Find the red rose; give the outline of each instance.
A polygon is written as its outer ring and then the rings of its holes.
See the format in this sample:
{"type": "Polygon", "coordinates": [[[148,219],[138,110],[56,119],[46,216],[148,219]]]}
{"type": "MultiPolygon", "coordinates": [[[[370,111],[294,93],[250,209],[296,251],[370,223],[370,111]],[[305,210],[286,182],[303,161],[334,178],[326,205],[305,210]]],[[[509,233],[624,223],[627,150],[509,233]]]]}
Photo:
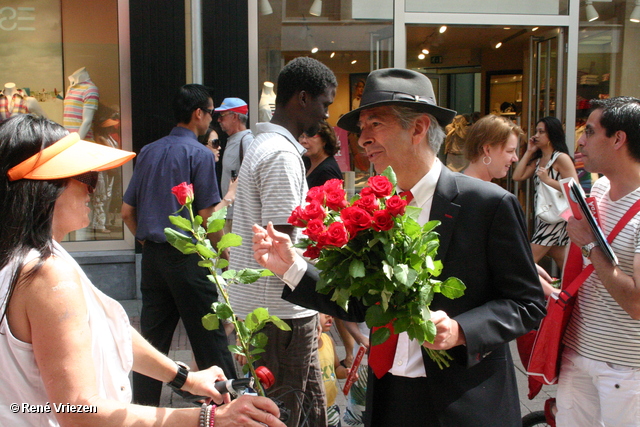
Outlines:
{"type": "Polygon", "coordinates": [[[393,190],[393,186],[387,177],[381,175],[377,175],[369,178],[367,183],[377,197],[386,197],[392,194],[393,190]]]}
{"type": "Polygon", "coordinates": [[[357,206],[371,213],[379,209],[379,202],[374,194],[367,194],[354,202],[354,206],[357,206]]]}
{"type": "Polygon", "coordinates": [[[368,212],[361,208],[356,206],[350,206],[341,211],[340,215],[346,228],[351,236],[354,237],[357,233],[359,231],[367,229],[371,227],[372,219],[371,215],[368,212]]]}
{"type": "Polygon", "coordinates": [[[390,213],[386,210],[379,210],[373,213],[373,228],[378,231],[385,231],[389,230],[394,227],[394,222],[393,218],[390,213]]]}
{"type": "Polygon", "coordinates": [[[404,215],[407,204],[406,200],[403,199],[397,195],[390,197],[386,202],[386,207],[389,212],[393,216],[399,216],[404,215]]]}
{"type": "Polygon", "coordinates": [[[306,257],[310,259],[316,259],[320,256],[321,249],[315,246],[311,245],[310,244],[304,252],[303,251],[303,256],[306,257]]]}
{"type": "Polygon", "coordinates": [[[326,232],[321,235],[320,239],[323,246],[332,246],[340,248],[348,243],[349,239],[349,235],[347,230],[344,224],[340,222],[333,222],[328,228],[326,232]]]}
{"type": "Polygon", "coordinates": [[[370,187],[364,187],[360,192],[360,196],[363,197],[369,195],[375,195],[373,191],[370,187]]]}
{"type": "Polygon", "coordinates": [[[192,183],[187,185],[186,181],[172,188],[172,192],[177,199],[180,205],[184,205],[188,203],[193,201],[194,197],[194,192],[192,183]]]}
{"type": "Polygon", "coordinates": [[[287,222],[295,227],[305,227],[307,222],[303,220],[302,215],[303,211],[300,205],[292,211],[292,213],[288,219],[287,222]]]}
{"type": "Polygon", "coordinates": [[[326,213],[322,205],[317,201],[313,200],[303,209],[302,214],[302,219],[309,221],[315,219],[324,220],[326,213]]]}
{"type": "Polygon", "coordinates": [[[326,181],[323,186],[326,193],[329,193],[335,191],[340,191],[340,190],[344,191],[343,184],[343,180],[337,179],[333,179],[326,181]]]}
{"type": "Polygon", "coordinates": [[[308,192],[306,197],[306,201],[309,202],[316,201],[321,204],[325,203],[324,202],[325,196],[325,191],[323,187],[324,186],[315,186],[317,187],[312,187],[308,192]]]}
{"type": "Polygon", "coordinates": [[[331,191],[326,193],[326,206],[331,209],[336,211],[340,211],[349,205],[346,199],[346,192],[341,189],[337,189],[339,190],[331,191]]]}
{"type": "Polygon", "coordinates": [[[322,220],[316,219],[308,221],[306,229],[301,232],[308,236],[312,240],[316,242],[318,241],[321,234],[326,231],[326,229],[322,220]]]}

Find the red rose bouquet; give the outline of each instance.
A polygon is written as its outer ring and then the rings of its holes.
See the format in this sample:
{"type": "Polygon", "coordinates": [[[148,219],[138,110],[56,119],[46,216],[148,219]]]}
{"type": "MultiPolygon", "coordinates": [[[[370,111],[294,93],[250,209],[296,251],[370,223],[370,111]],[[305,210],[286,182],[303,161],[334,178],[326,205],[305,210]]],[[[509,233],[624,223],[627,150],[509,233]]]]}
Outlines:
{"type": "MultiPolygon", "coordinates": [[[[324,185],[310,189],[306,199],[308,204],[293,211],[288,222],[294,226],[302,228],[305,236],[296,246],[305,248],[304,256],[317,260],[316,265],[321,272],[316,291],[327,294],[347,311],[350,297],[357,297],[367,306],[366,323],[370,328],[381,327],[372,334],[372,345],[381,344],[391,335],[387,325],[392,324],[395,333],[407,332],[411,340],[434,342],[436,329],[432,321],[429,306],[436,292],[450,298],[456,298],[463,295],[465,286],[459,279],[452,277],[442,281],[436,279],[442,271],[442,262],[436,259],[440,239],[435,230],[440,221],[431,221],[422,226],[417,221],[421,209],[409,206],[404,198],[394,193],[396,181],[395,174],[390,167],[382,175],[370,177],[367,186],[348,203],[341,179],[328,180],[324,185]]],[[[449,365],[450,356],[446,352],[426,349],[430,356],[442,368],[449,365]]]]}

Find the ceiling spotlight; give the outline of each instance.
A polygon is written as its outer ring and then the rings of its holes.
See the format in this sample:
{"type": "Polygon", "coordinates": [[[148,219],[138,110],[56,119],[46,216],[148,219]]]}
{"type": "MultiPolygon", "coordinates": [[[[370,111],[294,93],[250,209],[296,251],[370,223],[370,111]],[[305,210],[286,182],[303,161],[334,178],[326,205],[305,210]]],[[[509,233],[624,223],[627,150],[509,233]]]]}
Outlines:
{"type": "Polygon", "coordinates": [[[422,54],[427,55],[430,53],[428,49],[427,48],[423,48],[421,51],[422,54]]]}
{"type": "Polygon", "coordinates": [[[271,6],[269,2],[269,0],[260,0],[259,5],[259,13],[262,15],[269,15],[273,13],[272,7],[271,6]]]}
{"type": "Polygon", "coordinates": [[[502,46],[502,42],[497,42],[494,47],[496,48],[494,49],[497,49],[501,47],[502,46]]]}
{"type": "Polygon", "coordinates": [[[441,34],[445,32],[447,30],[447,26],[446,25],[442,25],[439,29],[439,33],[441,34]]]}
{"type": "Polygon", "coordinates": [[[422,53],[421,53],[418,55],[418,59],[422,60],[426,58],[426,55],[422,53]]]}
{"type": "Polygon", "coordinates": [[[330,54],[330,58],[334,58],[335,54],[336,54],[335,51],[330,54]]]}
{"type": "Polygon", "coordinates": [[[599,18],[599,14],[595,8],[592,4],[592,0],[585,0],[585,7],[586,17],[589,23],[590,22],[594,21],[599,18]]]}
{"type": "Polygon", "coordinates": [[[531,31],[537,31],[539,28],[540,27],[533,27],[531,31]]]}
{"type": "Polygon", "coordinates": [[[315,54],[316,53],[320,50],[319,49],[318,47],[314,47],[311,49],[311,53],[315,54]]]}
{"type": "Polygon", "coordinates": [[[357,60],[355,59],[351,61],[351,63],[352,65],[357,63],[357,60]]]}
{"type": "Polygon", "coordinates": [[[309,10],[309,14],[315,16],[321,16],[322,8],[322,0],[314,0],[313,4],[309,10]]]}
{"type": "Polygon", "coordinates": [[[640,23],[640,0],[636,0],[635,2],[635,6],[629,18],[630,21],[636,23],[640,23]]]}

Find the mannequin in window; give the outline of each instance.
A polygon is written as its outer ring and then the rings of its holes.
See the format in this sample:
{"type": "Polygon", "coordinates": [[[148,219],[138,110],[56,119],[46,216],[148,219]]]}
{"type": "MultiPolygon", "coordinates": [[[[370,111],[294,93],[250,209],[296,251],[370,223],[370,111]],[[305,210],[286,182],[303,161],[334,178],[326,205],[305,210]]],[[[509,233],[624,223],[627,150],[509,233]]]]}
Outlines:
{"type": "Polygon", "coordinates": [[[275,109],[275,102],[276,96],[274,92],[274,83],[266,81],[268,82],[264,82],[261,97],[259,103],[258,122],[269,122],[275,109]]]}
{"type": "Polygon", "coordinates": [[[15,83],[9,82],[4,84],[4,88],[0,94],[0,120],[6,119],[14,115],[21,114],[31,113],[41,117],[46,117],[43,110],[34,97],[28,96],[26,92],[22,89],[17,88],[15,83]]]}
{"type": "Polygon", "coordinates": [[[92,122],[96,111],[98,107],[99,95],[98,89],[95,84],[91,81],[89,74],[84,66],[71,74],[68,78],[70,84],[64,99],[63,125],[71,132],[77,132],[83,140],[93,141],[92,122]]]}

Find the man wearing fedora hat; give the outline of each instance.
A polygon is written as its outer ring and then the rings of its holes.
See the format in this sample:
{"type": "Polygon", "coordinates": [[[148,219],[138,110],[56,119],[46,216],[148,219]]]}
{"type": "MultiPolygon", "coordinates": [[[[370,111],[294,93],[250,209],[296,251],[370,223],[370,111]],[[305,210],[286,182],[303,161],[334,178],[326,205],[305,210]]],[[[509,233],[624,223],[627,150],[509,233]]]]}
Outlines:
{"type": "MultiPolygon", "coordinates": [[[[420,73],[403,69],[383,69],[371,72],[367,80],[360,107],[344,115],[337,124],[344,129],[360,133],[359,142],[378,173],[390,165],[396,171],[398,191],[411,191],[410,204],[422,208],[419,221],[439,220],[440,247],[438,254],[444,265],[440,278],[457,277],[466,284],[465,295],[452,301],[437,294],[432,303],[432,320],[438,329],[434,344],[411,341],[404,332],[396,337],[397,345],[386,354],[379,346],[371,347],[369,361],[371,369],[367,390],[366,426],[479,426],[488,427],[521,426],[521,420],[516,379],[508,343],[537,326],[545,313],[543,296],[528,243],[525,223],[518,200],[499,186],[452,172],[442,165],[436,156],[444,138],[442,127],[450,122],[456,112],[437,106],[430,79],[420,73]],[[441,370],[427,355],[423,347],[446,350],[454,359],[450,367],[441,370]]],[[[330,300],[330,296],[316,293],[317,270],[289,249],[288,239],[270,226],[265,230],[255,226],[254,247],[256,260],[282,277],[286,284],[282,295],[286,300],[349,320],[362,321],[366,307],[356,300],[350,302],[347,313],[330,300]]]]}

